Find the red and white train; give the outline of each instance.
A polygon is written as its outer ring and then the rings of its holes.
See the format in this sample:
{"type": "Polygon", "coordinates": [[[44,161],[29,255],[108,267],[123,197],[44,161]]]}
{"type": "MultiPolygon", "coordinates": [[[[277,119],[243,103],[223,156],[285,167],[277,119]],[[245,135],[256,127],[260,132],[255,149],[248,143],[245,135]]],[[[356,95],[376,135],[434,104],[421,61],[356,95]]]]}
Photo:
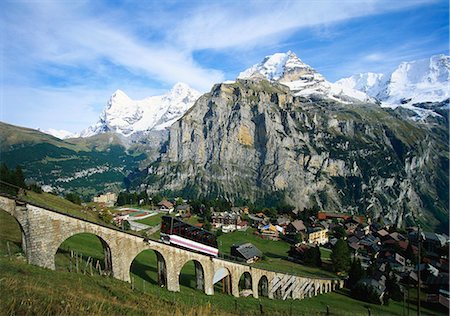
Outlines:
{"type": "Polygon", "coordinates": [[[161,240],[166,243],[175,245],[212,256],[218,256],[218,248],[215,234],[212,233],[201,228],[196,227],[174,217],[164,215],[166,216],[162,216],[161,228],[160,232],[161,240]]]}

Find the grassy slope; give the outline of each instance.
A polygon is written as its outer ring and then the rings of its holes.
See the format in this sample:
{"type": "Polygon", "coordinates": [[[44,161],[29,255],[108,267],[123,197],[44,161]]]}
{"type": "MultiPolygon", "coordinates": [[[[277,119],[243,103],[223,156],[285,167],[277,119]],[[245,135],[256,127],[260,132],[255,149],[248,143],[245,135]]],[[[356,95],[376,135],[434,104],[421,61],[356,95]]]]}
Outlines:
{"type": "MultiPolygon", "coordinates": [[[[136,290],[132,291],[129,284],[111,278],[78,274],[66,272],[68,259],[59,260],[65,253],[58,253],[56,257],[58,268],[66,271],[52,271],[25,264],[23,260],[13,258],[8,261],[6,241],[10,244],[11,253],[20,252],[21,233],[18,225],[13,218],[3,211],[0,211],[0,297],[0,309],[6,315],[18,314],[63,315],[141,315],[230,315],[239,313],[243,315],[259,315],[259,304],[261,303],[266,314],[277,315],[323,315],[328,304],[332,315],[368,315],[366,306],[370,306],[372,315],[402,315],[402,305],[396,302],[391,302],[390,306],[378,306],[356,301],[348,297],[346,292],[324,294],[314,298],[297,301],[281,301],[277,300],[245,298],[236,299],[231,296],[220,294],[209,296],[191,288],[194,284],[194,273],[193,264],[189,263],[183,268],[180,278],[182,295],[165,290],[156,285],[156,257],[152,251],[141,252],[133,263],[132,270],[136,290]]],[[[68,239],[61,248],[69,247],[82,253],[100,257],[103,253],[98,240],[94,235],[81,234],[68,239]]],[[[427,310],[422,310],[428,315],[443,315],[427,310]]]]}
{"type": "Polygon", "coordinates": [[[83,207],[80,205],[75,204],[69,201],[58,196],[53,195],[48,193],[44,193],[40,194],[32,191],[27,191],[27,195],[22,198],[32,203],[33,203],[55,209],[65,213],[79,217],[85,218],[91,221],[97,222],[99,221],[97,216],[94,212],[85,211],[83,207]]]}
{"type": "Polygon", "coordinates": [[[0,122],[0,139],[2,139],[0,150],[4,151],[8,150],[12,146],[22,144],[31,144],[48,143],[56,146],[74,150],[78,149],[77,145],[64,141],[52,136],[33,129],[26,128],[12,125],[0,122]]]}

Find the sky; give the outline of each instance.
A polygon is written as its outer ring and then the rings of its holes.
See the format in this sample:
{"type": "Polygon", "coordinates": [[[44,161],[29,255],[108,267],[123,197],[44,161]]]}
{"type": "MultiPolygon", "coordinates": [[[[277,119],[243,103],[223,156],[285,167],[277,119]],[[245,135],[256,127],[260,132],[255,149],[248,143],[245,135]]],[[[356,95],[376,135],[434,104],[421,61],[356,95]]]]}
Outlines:
{"type": "Polygon", "coordinates": [[[119,88],[134,100],[165,93],[177,82],[184,82],[203,93],[209,91],[213,84],[236,78],[240,72],[262,60],[265,56],[290,50],[332,82],[355,73],[392,71],[400,62],[424,58],[437,54],[449,54],[449,0],[316,0],[202,1],[198,0],[138,1],[101,0],[91,1],[15,1],[0,2],[0,121],[16,125],[47,130],[51,128],[78,132],[96,122],[111,95],[119,88]]]}

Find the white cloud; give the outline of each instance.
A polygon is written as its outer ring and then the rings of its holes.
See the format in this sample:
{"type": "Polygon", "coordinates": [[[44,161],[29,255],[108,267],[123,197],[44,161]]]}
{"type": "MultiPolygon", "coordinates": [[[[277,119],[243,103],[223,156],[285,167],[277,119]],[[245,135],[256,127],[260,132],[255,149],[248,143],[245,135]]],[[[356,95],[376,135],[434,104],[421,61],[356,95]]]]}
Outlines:
{"type": "Polygon", "coordinates": [[[245,48],[282,41],[294,31],[300,28],[330,24],[354,18],[371,15],[394,10],[427,2],[426,0],[419,1],[353,0],[336,1],[332,0],[316,1],[306,0],[308,1],[259,1],[241,2],[237,5],[229,5],[229,3],[215,4],[207,4],[200,7],[181,21],[174,29],[172,35],[186,47],[191,50],[200,49],[220,49],[240,46],[245,48]]]}
{"type": "Polygon", "coordinates": [[[209,89],[212,83],[217,82],[223,79],[222,71],[207,69],[195,63],[190,52],[183,51],[169,43],[149,43],[142,40],[120,27],[120,20],[116,24],[80,14],[53,2],[27,7],[24,13],[18,12],[6,21],[10,46],[6,46],[5,50],[12,60],[12,66],[17,66],[21,71],[25,66],[36,68],[43,63],[49,63],[67,66],[94,66],[103,58],[138,75],[144,75],[168,84],[172,84],[179,81],[186,82],[196,88],[204,91],[209,89]],[[13,22],[21,19],[22,24],[13,22]],[[27,19],[27,15],[31,15],[32,19],[27,19]],[[19,50],[23,55],[17,54],[19,50]]]}

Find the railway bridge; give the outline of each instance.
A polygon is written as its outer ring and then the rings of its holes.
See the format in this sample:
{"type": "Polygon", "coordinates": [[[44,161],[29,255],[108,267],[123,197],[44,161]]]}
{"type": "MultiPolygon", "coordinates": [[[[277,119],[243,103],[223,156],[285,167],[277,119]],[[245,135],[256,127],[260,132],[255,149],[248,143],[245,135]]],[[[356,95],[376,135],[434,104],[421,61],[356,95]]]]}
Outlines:
{"type": "Polygon", "coordinates": [[[133,261],[143,250],[155,250],[157,260],[158,282],[169,290],[176,292],[180,291],[179,277],[181,270],[188,261],[194,261],[196,274],[196,287],[208,295],[214,295],[214,283],[221,282],[224,291],[236,297],[245,294],[255,297],[264,296],[275,299],[301,299],[328,292],[343,286],[343,281],[338,279],[310,278],[275,272],[193,252],[131,234],[53,210],[48,209],[7,196],[0,195],[0,208],[12,215],[20,225],[22,232],[22,247],[29,263],[49,269],[55,269],[55,254],[62,243],[70,237],[80,233],[90,233],[95,235],[101,240],[105,255],[105,263],[110,270],[113,277],[130,283],[130,268],[133,261]],[[244,275],[244,291],[240,291],[239,282],[244,275]]]}

